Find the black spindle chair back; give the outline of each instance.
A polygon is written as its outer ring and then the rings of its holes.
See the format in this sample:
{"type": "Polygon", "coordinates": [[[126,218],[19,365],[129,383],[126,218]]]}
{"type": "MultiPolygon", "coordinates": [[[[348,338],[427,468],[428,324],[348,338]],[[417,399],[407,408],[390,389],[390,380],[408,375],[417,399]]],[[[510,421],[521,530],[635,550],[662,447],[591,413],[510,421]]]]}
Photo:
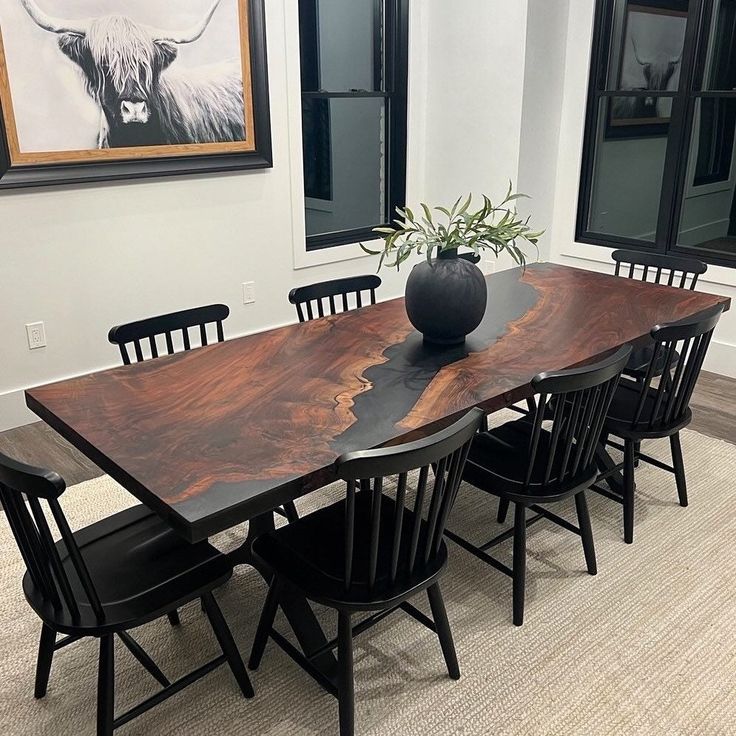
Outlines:
{"type": "Polygon", "coordinates": [[[295,305],[300,323],[329,315],[333,315],[353,309],[363,307],[366,302],[372,305],[376,303],[376,290],[382,283],[380,278],[374,274],[333,280],[296,288],[291,290],[288,297],[290,302],[295,305]],[[364,298],[363,292],[367,292],[364,298]]]}
{"type": "Polygon", "coordinates": [[[372,594],[377,585],[393,586],[399,581],[421,575],[435,560],[440,551],[447,521],[458,492],[464,466],[473,437],[479,429],[484,413],[475,408],[462,419],[443,431],[425,439],[391,448],[350,453],[339,457],[336,466],[338,476],[347,482],[347,493],[345,502],[344,587],[348,594],[358,587],[372,594]],[[411,505],[412,514],[406,514],[407,488],[410,473],[419,470],[415,499],[411,505]],[[396,477],[393,511],[389,519],[380,512],[391,490],[385,480],[396,477]],[[356,513],[356,504],[362,501],[370,504],[370,514],[362,515],[356,513]],[[356,528],[356,521],[363,524],[366,528],[356,528]]]}
{"type": "Polygon", "coordinates": [[[612,253],[612,257],[616,264],[614,274],[653,283],[695,290],[699,277],[707,271],[707,265],[698,259],[671,256],[622,250],[617,250],[612,253]]]}
{"type": "Polygon", "coordinates": [[[531,381],[537,397],[535,414],[528,419],[533,423],[529,445],[529,458],[524,486],[527,490],[533,483],[539,484],[539,471],[543,466],[542,485],[559,489],[573,488],[590,481],[595,474],[595,454],[607,412],[619,382],[620,377],[632,349],[628,345],[594,366],[540,374],[531,381]],[[543,424],[551,419],[548,441],[542,449],[543,424]]]}
{"type": "Polygon", "coordinates": [[[192,347],[205,346],[214,341],[224,342],[223,321],[229,316],[230,310],[225,304],[214,304],[153,317],[113,327],[108,334],[109,341],[119,347],[123,363],[128,366],[132,361],[139,362],[165,354],[171,355],[179,351],[176,343],[180,340],[182,350],[189,351],[192,347]]]}
{"type": "Polygon", "coordinates": [[[59,498],[65,490],[65,483],[58,474],[23,465],[0,453],[0,500],[31,580],[44,601],[56,612],[68,615],[72,623],[80,621],[80,608],[90,607],[101,625],[104,620],[105,614],[93,582],[59,502],[59,498]],[[71,567],[64,565],[54,540],[42,502],[48,507],[68,553],[71,567]],[[73,572],[77,580],[69,579],[68,570],[73,572]]]}
{"type": "Polygon", "coordinates": [[[640,389],[631,426],[631,430],[651,433],[668,432],[687,418],[691,398],[698,378],[715,328],[723,311],[723,305],[718,305],[693,319],[655,327],[650,333],[654,344],[652,355],[646,375],[640,389]],[[657,386],[652,385],[661,363],[671,367],[659,377],[657,386]]]}

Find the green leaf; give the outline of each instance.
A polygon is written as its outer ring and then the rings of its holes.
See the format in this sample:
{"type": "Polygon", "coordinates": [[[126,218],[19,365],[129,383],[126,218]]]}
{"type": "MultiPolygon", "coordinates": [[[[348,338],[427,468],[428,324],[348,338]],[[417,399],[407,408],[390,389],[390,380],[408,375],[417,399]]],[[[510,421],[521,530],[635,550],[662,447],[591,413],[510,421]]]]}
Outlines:
{"type": "Polygon", "coordinates": [[[469,208],[472,201],[472,193],[471,193],[463,204],[460,209],[457,213],[457,215],[462,215],[467,212],[469,208]]]}
{"type": "Polygon", "coordinates": [[[433,219],[430,208],[425,204],[421,202],[421,207],[422,207],[425,214],[425,216],[429,224],[432,225],[434,224],[433,219]]]}

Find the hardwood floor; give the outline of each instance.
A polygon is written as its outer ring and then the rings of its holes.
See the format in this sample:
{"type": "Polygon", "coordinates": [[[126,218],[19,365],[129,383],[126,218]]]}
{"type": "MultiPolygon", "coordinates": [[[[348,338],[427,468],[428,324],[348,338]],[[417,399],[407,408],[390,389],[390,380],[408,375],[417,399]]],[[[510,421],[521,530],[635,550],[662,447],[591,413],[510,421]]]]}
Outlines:
{"type": "Polygon", "coordinates": [[[100,476],[104,473],[80,452],[42,421],[34,423],[0,433],[0,452],[23,462],[56,471],[61,475],[69,486],[100,476]]]}
{"type": "Polygon", "coordinates": [[[731,378],[716,374],[703,372],[699,378],[691,403],[693,414],[693,421],[690,428],[701,433],[729,441],[736,444],[736,379],[731,378]]]}
{"type": "MultiPolygon", "coordinates": [[[[102,471],[43,422],[39,422],[0,433],[0,452],[28,463],[55,470],[61,474],[69,486],[103,475],[102,471]]],[[[691,403],[694,418],[690,428],[707,435],[736,443],[736,380],[716,374],[702,372],[691,403]]]]}

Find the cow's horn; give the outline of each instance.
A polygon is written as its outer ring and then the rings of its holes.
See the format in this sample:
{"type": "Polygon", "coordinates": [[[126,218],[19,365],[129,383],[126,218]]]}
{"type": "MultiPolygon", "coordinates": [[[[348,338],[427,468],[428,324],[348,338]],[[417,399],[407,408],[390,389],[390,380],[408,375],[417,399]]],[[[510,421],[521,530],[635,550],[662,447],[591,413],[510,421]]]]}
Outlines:
{"type": "Polygon", "coordinates": [[[193,42],[197,40],[202,36],[209,24],[214,13],[222,0],[214,0],[210,8],[201,21],[194,26],[186,30],[178,32],[174,32],[157,29],[150,29],[152,36],[159,41],[167,41],[176,44],[184,44],[193,42]]]}
{"type": "Polygon", "coordinates": [[[47,31],[57,33],[69,33],[85,35],[90,25],[90,20],[70,20],[51,16],[43,12],[36,4],[33,0],[19,0],[29,15],[38,26],[47,31]]]}
{"type": "Polygon", "coordinates": [[[636,42],[632,33],[631,40],[634,52],[635,58],[638,64],[642,66],[646,66],[647,62],[642,60],[640,57],[636,43],[636,42]]]}

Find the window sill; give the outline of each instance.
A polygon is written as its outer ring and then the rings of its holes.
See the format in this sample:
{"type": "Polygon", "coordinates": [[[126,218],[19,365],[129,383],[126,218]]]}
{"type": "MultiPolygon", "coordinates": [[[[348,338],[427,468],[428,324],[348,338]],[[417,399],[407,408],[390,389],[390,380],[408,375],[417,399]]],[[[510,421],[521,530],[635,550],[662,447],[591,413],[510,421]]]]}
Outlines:
{"type": "MultiPolygon", "coordinates": [[[[354,243],[307,251],[306,244],[302,242],[295,242],[294,253],[294,269],[296,270],[357,259],[375,257],[364,252],[358,243],[354,243]]],[[[365,244],[371,247],[379,248],[382,241],[374,240],[365,244]]]]}

